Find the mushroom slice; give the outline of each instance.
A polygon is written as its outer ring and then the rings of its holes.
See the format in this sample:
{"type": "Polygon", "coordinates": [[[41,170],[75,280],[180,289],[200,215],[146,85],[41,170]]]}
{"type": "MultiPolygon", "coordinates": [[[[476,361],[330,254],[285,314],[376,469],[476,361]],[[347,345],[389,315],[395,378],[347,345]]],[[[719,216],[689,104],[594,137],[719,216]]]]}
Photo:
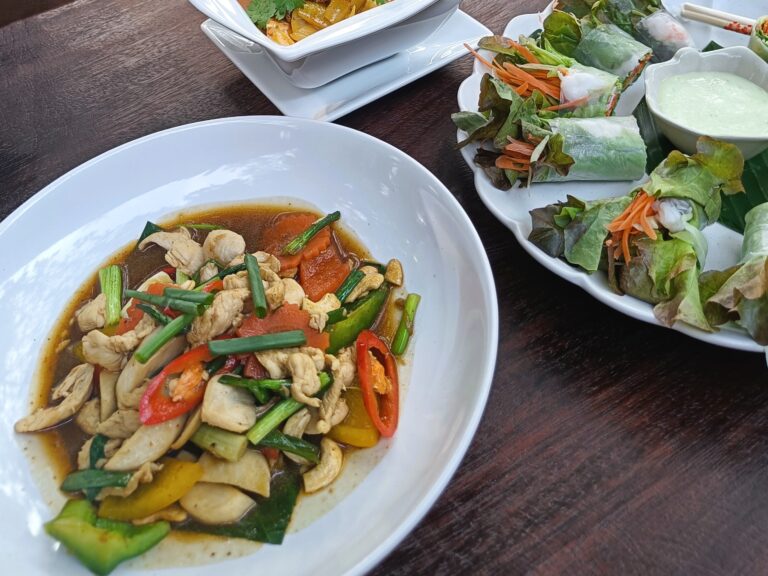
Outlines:
{"type": "Polygon", "coordinates": [[[16,422],[15,427],[16,432],[34,432],[51,427],[73,416],[85,403],[91,394],[93,381],[94,367],[89,364],[80,364],[72,369],[57,389],[71,389],[71,391],[59,405],[39,409],[16,422]]]}
{"type": "Polygon", "coordinates": [[[183,509],[189,513],[194,519],[206,524],[229,524],[239,520],[255,505],[255,501],[236,488],[228,485],[199,482],[178,501],[183,509]]]}
{"type": "Polygon", "coordinates": [[[271,474],[267,460],[262,453],[256,450],[247,450],[239,460],[232,462],[219,459],[207,452],[203,453],[198,462],[203,467],[203,475],[199,481],[203,482],[228,484],[269,498],[271,474]]]}
{"type": "Polygon", "coordinates": [[[202,421],[213,426],[237,433],[245,432],[255,424],[256,418],[255,400],[252,394],[244,389],[226,385],[220,382],[220,376],[216,376],[207,383],[202,406],[202,421]]]}
{"type": "MultiPolygon", "coordinates": [[[[144,364],[140,363],[133,355],[121,372],[116,384],[116,395],[118,408],[138,409],[138,400],[132,392],[143,385],[145,380],[152,374],[158,371],[183,351],[186,345],[186,340],[184,336],[178,336],[167,343],[144,364]]],[[[146,337],[151,338],[159,329],[146,337]]]]}
{"type": "Polygon", "coordinates": [[[312,493],[322,489],[331,484],[336,478],[341,470],[343,462],[343,454],[341,449],[337,443],[325,436],[320,442],[321,453],[320,462],[313,468],[303,474],[304,488],[307,493],[312,493]]]}
{"type": "Polygon", "coordinates": [[[124,442],[120,448],[105,464],[104,469],[116,471],[125,471],[136,470],[144,463],[156,461],[168,451],[173,443],[180,434],[186,419],[186,414],[175,419],[154,425],[143,425],[129,438],[124,442]]]}
{"type": "Polygon", "coordinates": [[[202,406],[198,406],[188,419],[182,432],[170,448],[173,450],[179,450],[188,442],[198,429],[202,422],[201,414],[202,410],[202,406]]]}

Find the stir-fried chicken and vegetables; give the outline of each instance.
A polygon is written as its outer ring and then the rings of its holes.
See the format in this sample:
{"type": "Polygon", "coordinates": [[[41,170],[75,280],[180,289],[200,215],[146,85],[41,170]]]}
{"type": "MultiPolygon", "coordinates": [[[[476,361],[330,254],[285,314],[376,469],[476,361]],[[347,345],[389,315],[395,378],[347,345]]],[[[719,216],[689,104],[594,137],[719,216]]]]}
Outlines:
{"type": "Polygon", "coordinates": [[[273,41],[282,45],[291,45],[317,32],[351,17],[386,3],[392,0],[238,0],[256,26],[261,30],[273,41]]]}
{"type": "Polygon", "coordinates": [[[70,469],[60,488],[70,498],[58,516],[46,524],[46,531],[96,574],[107,574],[121,562],[149,550],[175,529],[281,544],[300,492],[313,493],[330,486],[341,472],[348,450],[373,446],[396,433],[399,409],[398,357],[407,349],[420,296],[404,292],[404,270],[397,259],[382,263],[365,259],[332,224],[340,218],[339,211],[321,218],[307,212],[240,209],[232,222],[241,224],[240,232],[219,225],[193,224],[161,228],[149,222],[133,252],[102,269],[90,298],[78,306],[52,368],[57,381],[48,394],[47,405],[16,422],[16,432],[56,435],[63,450],[69,450],[70,469]]]}

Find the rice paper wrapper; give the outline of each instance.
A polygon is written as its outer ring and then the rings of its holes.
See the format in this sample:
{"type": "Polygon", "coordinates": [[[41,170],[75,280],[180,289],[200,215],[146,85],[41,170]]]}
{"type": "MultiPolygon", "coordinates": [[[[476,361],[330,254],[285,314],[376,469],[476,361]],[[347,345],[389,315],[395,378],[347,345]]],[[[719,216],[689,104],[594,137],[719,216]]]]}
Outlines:
{"type": "Polygon", "coordinates": [[[752,31],[748,46],[754,52],[768,63],[768,34],[764,33],[762,28],[768,20],[768,16],[765,16],[758,19],[752,31]]]}
{"type": "Polygon", "coordinates": [[[585,25],[582,29],[582,37],[573,55],[580,63],[617,75],[624,83],[625,87],[630,84],[642,71],[652,55],[652,50],[615,25],[598,23],[594,26],[585,25]]]}
{"type": "Polygon", "coordinates": [[[646,163],[646,149],[635,118],[631,116],[625,117],[579,118],[557,118],[549,121],[549,126],[553,135],[550,141],[550,150],[534,172],[533,181],[540,182],[572,181],[579,180],[636,180],[644,176],[646,163]],[[552,164],[559,158],[561,152],[573,160],[566,174],[559,173],[552,164]]]}
{"type": "Polygon", "coordinates": [[[636,29],[637,39],[651,48],[656,61],[665,61],[671,59],[681,48],[688,47],[695,48],[695,44],[690,34],[681,22],[666,10],[661,9],[645,17],[637,23],[636,29]]]}
{"type": "Polygon", "coordinates": [[[571,115],[575,117],[589,118],[609,115],[615,107],[621,91],[622,83],[617,75],[600,70],[596,68],[576,63],[566,70],[558,72],[561,85],[561,91],[560,102],[565,103],[585,99],[584,103],[573,109],[571,115]]]}

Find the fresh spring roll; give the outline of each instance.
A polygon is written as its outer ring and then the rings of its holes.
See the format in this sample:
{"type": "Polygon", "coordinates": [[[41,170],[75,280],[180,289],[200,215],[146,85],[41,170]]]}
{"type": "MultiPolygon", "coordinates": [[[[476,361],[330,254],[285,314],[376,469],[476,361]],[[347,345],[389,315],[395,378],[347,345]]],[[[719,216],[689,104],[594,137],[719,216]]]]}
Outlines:
{"type": "Polygon", "coordinates": [[[654,305],[654,314],[661,323],[670,326],[679,320],[708,332],[713,329],[702,308],[698,279],[706,256],[707,245],[701,229],[718,219],[721,208],[721,193],[731,194],[744,191],[740,181],[744,165],[742,154],[734,145],[704,137],[697,142],[697,153],[691,157],[675,151],[653,171],[646,182],[626,196],[586,202],[570,197],[566,201],[531,211],[533,229],[528,239],[552,257],[563,258],[569,263],[591,273],[599,269],[607,270],[610,285],[619,293],[628,294],[654,305]]]}
{"type": "Polygon", "coordinates": [[[768,346],[768,203],[763,203],[750,210],[745,217],[745,224],[741,263],[724,271],[708,271],[700,276],[700,292],[707,318],[712,325],[717,326],[732,320],[744,328],[756,342],[763,346],[768,346]]]}
{"type": "Polygon", "coordinates": [[[544,21],[540,42],[543,48],[556,51],[564,55],[575,59],[582,64],[593,67],[618,76],[622,81],[623,90],[629,87],[642,73],[652,56],[652,50],[615,25],[601,22],[594,17],[588,16],[580,20],[570,13],[554,10],[544,21]]]}
{"type": "Polygon", "coordinates": [[[557,111],[562,115],[581,117],[607,116],[612,114],[622,90],[622,82],[618,76],[599,69],[581,64],[574,59],[539,46],[531,39],[521,35],[519,42],[500,36],[490,36],[479,40],[479,47],[496,54],[491,62],[478,53],[473,52],[477,59],[487,66],[494,76],[515,90],[523,97],[529,97],[537,93],[542,95],[541,108],[546,111],[557,111]]]}
{"type": "Polygon", "coordinates": [[[652,49],[654,61],[667,61],[682,47],[695,47],[693,40],[684,25],[663,7],[661,0],[557,0],[555,8],[571,13],[580,18],[592,16],[607,24],[613,24],[652,49]]]}
{"type": "Polygon", "coordinates": [[[753,27],[749,43],[749,48],[768,63],[768,16],[763,16],[757,20],[755,25],[753,27]]]}
{"type": "Polygon", "coordinates": [[[468,135],[457,147],[461,147],[471,142],[481,142],[487,147],[478,149],[475,159],[476,164],[484,169],[496,187],[507,190],[519,179],[522,183],[575,180],[637,180],[644,175],[646,160],[646,150],[635,117],[612,117],[578,118],[558,117],[554,112],[542,113],[536,97],[523,98],[502,81],[486,74],[482,81],[478,108],[481,112],[460,112],[452,116],[454,123],[468,135]]]}

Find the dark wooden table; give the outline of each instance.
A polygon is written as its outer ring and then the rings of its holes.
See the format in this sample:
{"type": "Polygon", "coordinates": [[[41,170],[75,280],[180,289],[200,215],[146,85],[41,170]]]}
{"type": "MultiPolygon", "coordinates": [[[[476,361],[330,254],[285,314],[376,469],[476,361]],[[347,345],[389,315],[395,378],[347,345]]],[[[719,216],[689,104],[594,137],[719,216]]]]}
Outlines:
{"type": "MultiPolygon", "coordinates": [[[[672,331],[640,323],[611,310],[536,264],[478,199],[469,170],[451,146],[456,134],[448,118],[455,109],[456,89],[471,69],[469,57],[339,120],[397,146],[432,170],[458,198],[480,232],[495,272],[500,305],[501,337],[496,377],[484,418],[458,474],[423,522],[377,569],[375,574],[574,574],[764,574],[768,572],[768,370],[761,355],[735,352],[707,345],[672,331]]],[[[97,154],[145,134],[186,123],[224,116],[278,113],[274,106],[206,40],[197,27],[204,18],[183,0],[80,0],[55,8],[63,0],[40,0],[30,3],[46,11],[0,27],[0,219],[50,181],[97,154]]],[[[463,8],[498,33],[512,16],[544,6],[545,0],[465,0],[463,8]]],[[[24,13],[8,9],[0,20],[3,24],[24,13]]]]}

